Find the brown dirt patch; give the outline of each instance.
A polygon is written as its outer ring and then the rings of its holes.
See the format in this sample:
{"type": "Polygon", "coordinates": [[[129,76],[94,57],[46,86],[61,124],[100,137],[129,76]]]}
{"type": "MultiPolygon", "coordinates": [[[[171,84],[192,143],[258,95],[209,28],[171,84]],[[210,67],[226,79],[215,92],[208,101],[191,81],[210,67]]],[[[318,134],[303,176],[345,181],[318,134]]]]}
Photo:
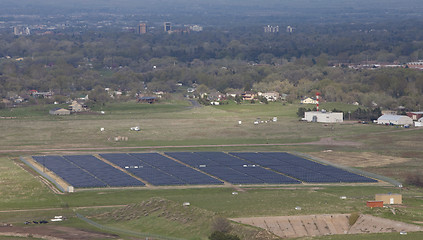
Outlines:
{"type": "Polygon", "coordinates": [[[323,159],[335,164],[338,164],[346,166],[355,167],[378,167],[407,162],[410,159],[405,158],[395,157],[382,155],[374,153],[366,152],[359,153],[359,152],[350,153],[348,152],[339,152],[334,151],[330,152],[324,152],[310,153],[309,155],[323,159]]]}
{"type": "Polygon", "coordinates": [[[231,220],[244,224],[246,224],[262,228],[271,232],[278,236],[285,238],[290,238],[307,237],[340,234],[376,233],[389,232],[396,232],[405,231],[409,232],[418,231],[423,231],[423,227],[368,215],[361,215],[353,226],[349,226],[349,214],[327,214],[323,215],[314,215],[292,216],[268,217],[236,218],[231,220]]]}
{"type": "Polygon", "coordinates": [[[309,142],[297,144],[300,145],[320,145],[337,146],[345,146],[358,147],[362,145],[362,143],[358,142],[351,141],[347,141],[333,140],[335,139],[328,137],[330,138],[322,138],[318,141],[314,142],[309,142]]]}
{"type": "Polygon", "coordinates": [[[30,226],[20,227],[14,226],[12,227],[0,227],[0,235],[9,236],[31,236],[44,239],[67,240],[81,240],[104,239],[116,239],[119,237],[116,235],[108,234],[90,231],[73,228],[69,227],[59,226],[30,226]]]}

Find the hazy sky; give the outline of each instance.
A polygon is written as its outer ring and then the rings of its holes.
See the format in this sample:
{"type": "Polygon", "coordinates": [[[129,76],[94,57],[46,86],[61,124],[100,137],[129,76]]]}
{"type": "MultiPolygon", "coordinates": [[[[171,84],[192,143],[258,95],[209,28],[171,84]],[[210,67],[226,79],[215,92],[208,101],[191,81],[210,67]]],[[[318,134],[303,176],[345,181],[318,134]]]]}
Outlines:
{"type": "Polygon", "coordinates": [[[0,12],[0,17],[11,14],[33,14],[40,15],[90,13],[129,14],[135,14],[149,16],[167,16],[174,19],[180,18],[202,18],[211,20],[217,17],[232,17],[239,20],[257,18],[263,21],[288,19],[305,20],[313,21],[320,19],[329,19],[329,21],[357,21],[371,19],[375,21],[386,18],[403,19],[421,17],[423,12],[422,0],[298,0],[70,0],[0,0],[1,5],[0,12]]]}

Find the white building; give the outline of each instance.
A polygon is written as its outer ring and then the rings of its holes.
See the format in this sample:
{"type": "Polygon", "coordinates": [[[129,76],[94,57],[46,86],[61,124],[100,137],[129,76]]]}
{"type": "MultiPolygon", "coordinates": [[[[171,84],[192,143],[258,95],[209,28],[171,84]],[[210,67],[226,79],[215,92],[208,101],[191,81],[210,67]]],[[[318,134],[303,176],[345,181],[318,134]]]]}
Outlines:
{"type": "Polygon", "coordinates": [[[423,117],[419,119],[415,122],[414,123],[415,125],[413,126],[418,127],[423,127],[423,117]]]}
{"type": "Polygon", "coordinates": [[[305,116],[303,120],[307,121],[308,122],[312,122],[331,123],[338,123],[343,122],[343,113],[341,112],[333,112],[315,111],[311,111],[309,112],[305,112],[305,116]]]}
{"type": "Polygon", "coordinates": [[[390,115],[386,114],[384,115],[383,115],[377,119],[377,124],[396,125],[411,125],[413,124],[413,120],[409,117],[404,115],[390,115]]]}
{"type": "Polygon", "coordinates": [[[274,92],[269,92],[261,93],[263,92],[258,92],[258,96],[262,96],[268,100],[266,101],[275,101],[279,99],[280,98],[280,94],[278,92],[272,91],[274,92]]]}
{"type": "Polygon", "coordinates": [[[264,32],[267,33],[278,33],[279,31],[279,26],[274,26],[268,25],[264,27],[264,32]]]}
{"type": "Polygon", "coordinates": [[[189,29],[195,32],[199,32],[203,31],[203,27],[198,25],[192,25],[194,26],[189,26],[189,29]]]}
{"type": "Polygon", "coordinates": [[[306,98],[301,100],[301,104],[317,104],[318,102],[317,100],[309,97],[306,98]]]}

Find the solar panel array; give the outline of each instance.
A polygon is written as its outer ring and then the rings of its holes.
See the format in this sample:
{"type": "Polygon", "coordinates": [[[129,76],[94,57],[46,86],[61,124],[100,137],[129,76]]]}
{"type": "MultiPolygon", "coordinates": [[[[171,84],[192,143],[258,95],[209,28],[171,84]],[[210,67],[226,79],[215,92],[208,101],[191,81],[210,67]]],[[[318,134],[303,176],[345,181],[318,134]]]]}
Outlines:
{"type": "Polygon", "coordinates": [[[135,154],[101,154],[102,157],[111,162],[152,184],[157,186],[164,185],[203,185],[222,184],[224,183],[205,174],[188,167],[157,153],[137,153],[135,154]]]}
{"type": "Polygon", "coordinates": [[[331,166],[322,164],[283,152],[262,152],[258,153],[248,152],[233,152],[228,154],[221,152],[166,152],[166,156],[156,153],[124,153],[100,154],[101,157],[119,167],[115,167],[91,155],[41,156],[33,156],[33,159],[53,172],[71,185],[77,188],[99,187],[144,186],[143,182],[131,176],[128,172],[141,179],[153,185],[159,186],[170,185],[209,185],[224,184],[219,179],[234,184],[292,184],[304,182],[315,183],[340,183],[376,182],[378,181],[331,166]]]}
{"type": "Polygon", "coordinates": [[[62,156],[82,169],[84,169],[109,186],[113,187],[130,186],[144,186],[144,183],[118,169],[91,155],[70,155],[66,156],[62,156]]]}
{"type": "Polygon", "coordinates": [[[291,154],[278,152],[250,153],[252,152],[235,152],[230,154],[246,160],[277,171],[305,182],[316,183],[333,183],[342,182],[347,183],[370,182],[377,182],[376,180],[352,173],[332,166],[322,164],[299,157],[291,154]]]}
{"type": "Polygon", "coordinates": [[[68,161],[61,156],[33,156],[33,159],[60,177],[71,185],[77,188],[102,187],[106,187],[106,184],[93,176],[93,175],[84,170],[68,161]]]}
{"type": "Polygon", "coordinates": [[[194,153],[186,152],[167,152],[166,155],[170,156],[191,166],[225,181],[235,184],[263,184],[267,183],[276,184],[280,184],[301,183],[296,180],[277,173],[263,168],[259,166],[221,152],[198,152],[194,153]]]}

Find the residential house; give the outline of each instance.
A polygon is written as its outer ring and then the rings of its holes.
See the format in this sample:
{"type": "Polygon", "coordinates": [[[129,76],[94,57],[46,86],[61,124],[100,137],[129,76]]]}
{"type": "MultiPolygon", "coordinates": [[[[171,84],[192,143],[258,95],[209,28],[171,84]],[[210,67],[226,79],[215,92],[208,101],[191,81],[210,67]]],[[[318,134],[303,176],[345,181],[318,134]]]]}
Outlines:
{"type": "Polygon", "coordinates": [[[407,114],[406,112],[407,116],[411,118],[415,121],[423,117],[423,112],[407,112],[407,114]]]}
{"type": "Polygon", "coordinates": [[[397,111],[395,110],[383,110],[381,111],[382,115],[397,115],[397,111]]]}
{"type": "Polygon", "coordinates": [[[19,104],[25,101],[25,99],[23,97],[19,96],[18,96],[14,99],[14,103],[19,104]]]}
{"type": "Polygon", "coordinates": [[[224,100],[226,96],[218,91],[213,91],[215,92],[212,92],[208,94],[207,95],[207,99],[211,101],[219,101],[224,100]]]}
{"type": "Polygon", "coordinates": [[[256,94],[251,92],[245,92],[241,94],[241,97],[244,99],[242,100],[249,101],[254,100],[256,96],[256,94]]]}
{"type": "Polygon", "coordinates": [[[50,91],[46,92],[39,92],[35,90],[31,90],[30,92],[33,97],[42,98],[52,98],[54,94],[54,93],[50,91]]]}
{"type": "Polygon", "coordinates": [[[306,98],[301,100],[301,104],[317,104],[318,102],[316,99],[309,97],[306,98]]]}
{"type": "Polygon", "coordinates": [[[419,61],[417,62],[410,62],[406,64],[406,67],[409,68],[423,70],[423,61],[419,61]]]}
{"type": "Polygon", "coordinates": [[[235,91],[226,93],[226,96],[230,97],[229,96],[234,98],[238,95],[239,96],[241,96],[243,92],[244,91],[238,90],[235,91]]]}
{"type": "Polygon", "coordinates": [[[71,105],[70,104],[68,110],[70,110],[72,112],[78,112],[87,111],[87,106],[86,106],[83,104],[79,102],[74,100],[71,105]]]}
{"type": "Polygon", "coordinates": [[[258,95],[258,96],[262,96],[268,100],[266,101],[276,101],[280,98],[280,94],[278,92],[272,91],[274,92],[269,92],[263,93],[259,92],[258,95]]]}
{"type": "Polygon", "coordinates": [[[157,101],[157,97],[143,96],[141,97],[139,97],[137,101],[139,102],[152,104],[157,101]]]}

